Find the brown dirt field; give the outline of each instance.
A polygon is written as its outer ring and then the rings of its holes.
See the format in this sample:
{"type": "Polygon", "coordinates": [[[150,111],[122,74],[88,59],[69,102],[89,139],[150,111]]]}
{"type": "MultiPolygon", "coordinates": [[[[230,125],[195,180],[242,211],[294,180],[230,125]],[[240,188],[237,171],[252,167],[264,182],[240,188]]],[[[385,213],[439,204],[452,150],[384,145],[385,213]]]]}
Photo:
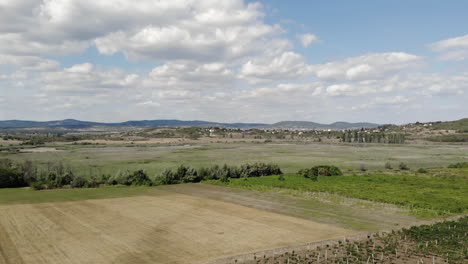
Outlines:
{"type": "Polygon", "coordinates": [[[215,200],[181,194],[170,193],[166,195],[52,203],[0,206],[0,263],[38,263],[197,263],[274,248],[293,246],[320,240],[338,238],[356,232],[338,227],[215,200]]]}

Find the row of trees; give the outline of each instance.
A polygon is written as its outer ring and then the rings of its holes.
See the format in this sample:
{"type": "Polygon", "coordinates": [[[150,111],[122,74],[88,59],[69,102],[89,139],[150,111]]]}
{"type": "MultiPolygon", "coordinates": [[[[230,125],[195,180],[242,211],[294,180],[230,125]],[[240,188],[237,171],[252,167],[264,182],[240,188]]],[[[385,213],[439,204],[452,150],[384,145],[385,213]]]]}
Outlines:
{"type": "Polygon", "coordinates": [[[198,169],[183,165],[174,170],[166,169],[152,180],[144,170],[130,171],[120,171],[114,175],[104,174],[100,176],[90,176],[86,178],[80,176],[76,176],[71,168],[60,163],[48,163],[46,167],[39,169],[37,165],[30,161],[26,161],[19,164],[14,164],[9,160],[0,160],[0,188],[9,188],[30,186],[36,190],[61,188],[66,186],[73,188],[95,188],[101,185],[159,185],[185,183],[195,183],[200,181],[213,179],[227,181],[231,178],[254,177],[283,174],[278,165],[274,164],[259,163],[245,164],[238,166],[230,166],[226,165],[222,166],[202,167],[198,169]]]}
{"type": "Polygon", "coordinates": [[[217,165],[210,167],[202,167],[198,169],[182,165],[178,167],[175,171],[169,169],[165,169],[160,176],[156,178],[156,183],[161,184],[193,183],[202,181],[203,180],[213,180],[229,181],[230,178],[255,177],[274,175],[279,175],[283,173],[277,164],[254,163],[252,164],[244,164],[240,166],[231,166],[225,165],[221,167],[217,165]]]}
{"type": "Polygon", "coordinates": [[[403,144],[405,141],[405,134],[401,133],[370,133],[354,130],[356,131],[349,131],[341,133],[342,134],[338,136],[342,142],[353,143],[375,143],[398,144],[403,144]]]}

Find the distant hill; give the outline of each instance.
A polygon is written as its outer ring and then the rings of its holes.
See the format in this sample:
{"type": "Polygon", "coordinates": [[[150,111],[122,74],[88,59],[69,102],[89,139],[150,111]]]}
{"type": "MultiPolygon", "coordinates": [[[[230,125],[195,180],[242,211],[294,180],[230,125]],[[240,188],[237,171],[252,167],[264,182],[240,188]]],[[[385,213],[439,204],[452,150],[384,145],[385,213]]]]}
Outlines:
{"type": "Polygon", "coordinates": [[[431,127],[434,129],[447,130],[456,130],[468,132],[468,118],[463,118],[465,119],[462,119],[454,121],[443,122],[435,124],[431,127]]]}
{"type": "Polygon", "coordinates": [[[215,126],[233,128],[256,128],[305,129],[342,129],[371,128],[377,127],[377,124],[367,123],[357,123],[337,122],[330,124],[323,124],[305,121],[284,121],[273,124],[255,123],[222,123],[196,120],[194,121],[170,120],[151,120],[129,121],[117,123],[109,123],[82,121],[71,119],[65,119],[67,120],[47,121],[28,121],[16,120],[0,121],[0,129],[35,129],[39,128],[56,129],[60,128],[67,129],[86,129],[96,127],[136,127],[145,128],[168,127],[210,127],[215,126]]]}
{"type": "Polygon", "coordinates": [[[67,120],[47,121],[28,121],[16,120],[0,121],[0,129],[14,129],[37,128],[53,128],[76,129],[85,129],[99,126],[108,127],[145,127],[149,128],[156,127],[180,127],[184,126],[203,127],[217,126],[222,127],[231,127],[236,128],[253,127],[268,126],[268,124],[258,123],[222,123],[202,121],[161,120],[152,120],[130,121],[115,123],[110,123],[94,122],[82,121],[71,119],[65,119],[67,120]]]}
{"type": "Polygon", "coordinates": [[[332,129],[336,130],[345,129],[370,128],[374,128],[379,126],[378,124],[361,122],[359,123],[337,122],[330,124],[324,124],[312,122],[304,121],[283,121],[271,125],[271,127],[276,128],[285,128],[308,129],[332,129]]]}

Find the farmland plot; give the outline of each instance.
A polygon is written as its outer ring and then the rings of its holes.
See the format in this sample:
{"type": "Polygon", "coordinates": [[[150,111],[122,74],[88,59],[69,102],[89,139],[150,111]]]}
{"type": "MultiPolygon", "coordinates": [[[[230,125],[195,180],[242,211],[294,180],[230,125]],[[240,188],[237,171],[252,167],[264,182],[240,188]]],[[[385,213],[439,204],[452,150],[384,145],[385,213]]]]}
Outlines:
{"type": "Polygon", "coordinates": [[[0,206],[0,263],[167,263],[196,263],[273,248],[292,246],[325,239],[338,238],[353,233],[353,231],[325,224],[259,210],[229,203],[181,194],[169,193],[161,196],[143,196],[123,198],[53,203],[47,203],[0,206]]]}

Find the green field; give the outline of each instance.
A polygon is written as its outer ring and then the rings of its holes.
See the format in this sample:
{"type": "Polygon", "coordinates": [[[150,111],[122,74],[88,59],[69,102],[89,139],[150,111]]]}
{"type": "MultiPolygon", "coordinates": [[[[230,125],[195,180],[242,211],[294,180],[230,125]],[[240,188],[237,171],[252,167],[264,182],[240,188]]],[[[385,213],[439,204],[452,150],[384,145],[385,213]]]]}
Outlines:
{"type": "Polygon", "coordinates": [[[394,145],[372,144],[345,144],[297,143],[284,144],[262,143],[200,143],[188,145],[123,145],[119,146],[103,145],[91,146],[69,145],[51,145],[61,151],[36,153],[0,153],[0,158],[7,158],[16,161],[30,160],[35,161],[45,167],[50,162],[62,162],[74,170],[75,174],[83,176],[107,174],[114,174],[121,170],[132,170],[145,169],[151,177],[155,177],[165,168],[175,168],[182,164],[198,168],[204,166],[220,165],[224,164],[233,165],[238,165],[251,162],[272,162],[278,164],[285,173],[294,173],[303,168],[308,168],[314,165],[327,164],[336,165],[346,172],[350,170],[357,171],[362,164],[370,171],[384,170],[385,163],[389,161],[395,169],[400,162],[404,162],[413,170],[420,168],[441,168],[453,163],[466,161],[468,157],[468,145],[394,145]]]}
{"type": "MultiPolygon", "coordinates": [[[[352,176],[320,177],[317,183],[300,175],[290,174],[285,176],[284,180],[280,180],[278,176],[270,176],[254,178],[235,179],[231,179],[230,182],[207,181],[212,184],[223,185],[263,191],[277,191],[282,189],[306,192],[327,192],[349,197],[373,201],[393,204],[410,208],[412,213],[419,216],[424,216],[428,217],[440,215],[447,215],[464,213],[468,212],[468,181],[466,176],[456,176],[448,177],[392,175],[380,174],[352,176]]],[[[468,170],[463,170],[464,175],[468,175],[468,170]]]]}
{"type": "Polygon", "coordinates": [[[141,186],[134,186],[130,187],[124,186],[105,186],[107,187],[95,188],[60,189],[54,190],[35,191],[29,188],[10,188],[0,189],[0,205],[19,204],[28,204],[39,203],[54,202],[77,201],[93,199],[97,199],[114,198],[135,196],[142,195],[158,195],[164,192],[156,188],[141,186]]]}

